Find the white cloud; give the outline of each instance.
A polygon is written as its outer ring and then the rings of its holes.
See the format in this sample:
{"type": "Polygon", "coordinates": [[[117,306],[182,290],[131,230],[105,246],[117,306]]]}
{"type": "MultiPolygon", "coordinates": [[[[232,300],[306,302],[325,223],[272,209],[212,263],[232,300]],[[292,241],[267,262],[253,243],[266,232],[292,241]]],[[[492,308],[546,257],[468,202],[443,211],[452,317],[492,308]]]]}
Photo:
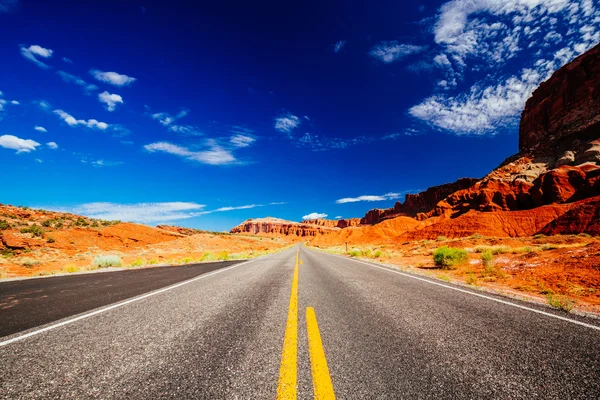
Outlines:
{"type": "Polygon", "coordinates": [[[327,217],[328,215],[329,214],[321,213],[320,213],[315,212],[311,213],[302,217],[303,220],[307,220],[322,219],[327,217]]]}
{"type": "Polygon", "coordinates": [[[89,128],[93,128],[101,130],[106,130],[109,126],[107,123],[101,122],[95,119],[83,120],[79,120],[62,110],[59,109],[52,112],[57,115],[70,126],[74,127],[75,126],[85,126],[89,128]]]}
{"type": "Polygon", "coordinates": [[[95,84],[88,84],[86,81],[79,77],[66,72],[61,70],[56,73],[67,83],[72,83],[77,85],[83,87],[86,93],[97,90],[98,88],[95,84]]]}
{"type": "Polygon", "coordinates": [[[118,87],[127,86],[131,84],[136,81],[136,78],[114,72],[106,72],[95,69],[90,70],[90,74],[96,79],[102,82],[110,84],[118,87]]]}
{"type": "Polygon", "coordinates": [[[262,207],[262,205],[258,204],[250,204],[252,205],[234,206],[222,207],[208,212],[222,212],[240,210],[248,209],[252,209],[258,207],[262,207]]]}
{"type": "Polygon", "coordinates": [[[256,139],[246,135],[239,134],[232,136],[230,139],[230,143],[236,147],[237,147],[241,148],[250,146],[256,139]]]}
{"type": "Polygon", "coordinates": [[[40,101],[33,101],[34,104],[39,105],[37,106],[44,110],[47,110],[51,108],[51,106],[47,101],[43,100],[38,100],[40,101]]]}
{"type": "MultiPolygon", "coordinates": [[[[162,112],[151,114],[151,118],[155,119],[156,120],[164,126],[168,126],[174,122],[188,115],[190,111],[186,109],[182,109],[179,113],[174,116],[172,116],[168,113],[166,112],[162,112]]],[[[174,130],[177,131],[177,129],[174,130]]]]}
{"type": "Polygon", "coordinates": [[[79,205],[69,211],[92,218],[107,220],[118,220],[145,223],[156,223],[191,218],[195,216],[195,212],[205,209],[205,205],[191,202],[174,202],[152,203],[122,204],[103,202],[96,202],[79,205]]]}
{"type": "Polygon", "coordinates": [[[44,58],[46,59],[52,57],[53,50],[44,48],[38,45],[32,45],[28,47],[21,47],[20,49],[21,53],[24,57],[38,66],[42,68],[47,69],[51,67],[38,59],[38,57],[44,58]]]}
{"type": "Polygon", "coordinates": [[[35,126],[34,129],[39,132],[44,132],[44,133],[48,131],[43,127],[41,126],[35,126]]]}
{"type": "Polygon", "coordinates": [[[16,100],[12,100],[10,103],[13,105],[20,105],[20,102],[16,100]]]}
{"type": "Polygon", "coordinates": [[[96,160],[88,162],[91,164],[95,167],[107,167],[118,166],[123,164],[123,162],[115,161],[97,160],[96,160]]]}
{"type": "Polygon", "coordinates": [[[115,110],[118,103],[119,104],[123,104],[123,100],[121,96],[117,94],[111,94],[107,91],[104,91],[98,95],[98,98],[100,102],[105,104],[106,105],[106,109],[111,112],[115,110]]]}
{"type": "Polygon", "coordinates": [[[189,160],[211,165],[225,165],[238,163],[232,152],[220,146],[213,140],[208,140],[207,143],[206,149],[198,151],[193,151],[187,148],[167,142],[158,142],[146,145],[143,147],[150,152],[162,152],[182,157],[189,160]]]}
{"type": "Polygon", "coordinates": [[[337,53],[341,51],[346,44],[346,41],[344,40],[340,40],[334,44],[334,49],[333,49],[335,53],[337,53]]]}
{"type": "Polygon", "coordinates": [[[294,142],[297,147],[304,147],[312,149],[314,151],[323,151],[331,149],[344,149],[356,145],[372,141],[372,138],[364,136],[349,138],[329,137],[313,134],[307,132],[295,140],[294,142]]]}
{"type": "Polygon", "coordinates": [[[427,47],[405,44],[401,44],[397,41],[384,41],[376,45],[369,53],[372,57],[376,58],[385,63],[391,63],[409,55],[424,51],[427,47]]]}
{"type": "Polygon", "coordinates": [[[274,119],[274,128],[279,131],[283,133],[290,133],[294,131],[301,123],[300,119],[296,116],[290,113],[281,116],[274,119]]]}
{"type": "Polygon", "coordinates": [[[66,57],[62,57],[62,61],[69,64],[73,64],[73,61],[66,57]]]}
{"type": "Polygon", "coordinates": [[[526,102],[533,91],[556,70],[600,41],[600,11],[588,0],[452,0],[441,6],[433,32],[438,54],[434,59],[434,64],[440,68],[444,75],[437,83],[437,92],[411,108],[408,113],[436,128],[452,131],[457,134],[492,134],[502,127],[516,124],[526,102]],[[500,66],[511,63],[522,68],[518,74],[507,75],[500,66]],[[465,88],[460,83],[472,76],[482,76],[482,71],[486,71],[486,77],[480,81],[476,81],[465,88]],[[455,88],[460,88],[461,92],[449,94],[455,88]]]}
{"type": "Polygon", "coordinates": [[[41,144],[31,139],[22,139],[17,137],[13,135],[2,135],[0,138],[0,147],[17,151],[17,153],[27,153],[35,150],[41,144]]]}
{"type": "Polygon", "coordinates": [[[54,142],[49,142],[45,144],[51,149],[58,149],[58,145],[54,142]]]}
{"type": "Polygon", "coordinates": [[[359,202],[372,202],[390,200],[396,199],[400,198],[401,194],[399,193],[388,193],[383,195],[378,196],[374,195],[363,195],[358,197],[350,198],[344,198],[336,200],[336,204],[341,204],[359,202]]]}

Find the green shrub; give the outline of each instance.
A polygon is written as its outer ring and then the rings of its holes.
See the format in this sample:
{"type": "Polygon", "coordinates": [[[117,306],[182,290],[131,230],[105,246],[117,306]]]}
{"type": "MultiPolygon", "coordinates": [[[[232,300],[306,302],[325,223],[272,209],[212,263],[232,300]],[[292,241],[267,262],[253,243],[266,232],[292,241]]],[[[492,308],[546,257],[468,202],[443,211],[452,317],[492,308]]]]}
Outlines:
{"type": "Polygon", "coordinates": [[[35,237],[43,237],[44,235],[44,231],[39,225],[35,224],[32,225],[27,227],[20,230],[21,233],[30,233],[35,237]]]}
{"type": "Polygon", "coordinates": [[[349,251],[348,255],[349,254],[352,257],[357,257],[361,256],[362,253],[358,250],[352,249],[354,250],[349,251]]]}
{"type": "Polygon", "coordinates": [[[365,257],[371,258],[372,254],[372,253],[371,249],[367,249],[362,251],[362,255],[365,257]]]}
{"type": "Polygon", "coordinates": [[[51,219],[47,219],[42,222],[42,226],[45,227],[51,227],[53,221],[51,219]]]}
{"type": "Polygon", "coordinates": [[[122,261],[120,257],[115,255],[106,255],[102,256],[96,256],[93,260],[91,265],[95,268],[119,267],[123,266],[122,265],[122,261]]]}
{"type": "Polygon", "coordinates": [[[11,226],[8,222],[4,220],[0,220],[0,230],[6,230],[11,228],[11,226]]]}
{"type": "Polygon", "coordinates": [[[144,260],[140,259],[136,259],[129,265],[132,267],[138,267],[144,265],[144,260]]]}
{"type": "Polygon", "coordinates": [[[373,256],[376,258],[380,258],[384,255],[383,254],[380,250],[376,250],[373,256]]]}
{"type": "Polygon", "coordinates": [[[566,297],[563,297],[555,296],[551,293],[547,293],[547,300],[550,305],[555,308],[560,309],[567,312],[570,312],[573,308],[575,304],[572,300],[566,297]]]}
{"type": "Polygon", "coordinates": [[[52,237],[48,237],[47,242],[48,243],[55,243],[55,239],[52,237]]]}
{"type": "Polygon", "coordinates": [[[77,219],[74,225],[76,226],[80,226],[85,227],[89,226],[89,222],[84,218],[81,217],[77,219]]]}
{"type": "Polygon", "coordinates": [[[476,286],[477,284],[477,279],[474,273],[475,272],[469,272],[467,276],[466,283],[470,285],[476,286]]]}
{"type": "Polygon", "coordinates": [[[68,264],[70,265],[67,265],[62,268],[62,272],[69,273],[79,272],[80,270],[78,267],[72,264],[68,264]]]}
{"type": "Polygon", "coordinates": [[[221,260],[228,260],[229,258],[229,253],[226,251],[222,251],[219,255],[218,259],[221,260]]]}
{"type": "Polygon", "coordinates": [[[100,227],[99,226],[99,225],[97,221],[93,221],[92,225],[90,226],[94,228],[100,227]]]}
{"type": "Polygon", "coordinates": [[[40,262],[36,260],[29,258],[22,258],[20,261],[21,265],[25,267],[30,268],[36,265],[40,264],[40,262]]]}
{"type": "Polygon", "coordinates": [[[452,248],[445,246],[439,248],[435,251],[433,255],[434,263],[444,269],[452,269],[456,265],[460,263],[465,262],[468,258],[467,252],[463,249],[456,248],[452,248]]]}

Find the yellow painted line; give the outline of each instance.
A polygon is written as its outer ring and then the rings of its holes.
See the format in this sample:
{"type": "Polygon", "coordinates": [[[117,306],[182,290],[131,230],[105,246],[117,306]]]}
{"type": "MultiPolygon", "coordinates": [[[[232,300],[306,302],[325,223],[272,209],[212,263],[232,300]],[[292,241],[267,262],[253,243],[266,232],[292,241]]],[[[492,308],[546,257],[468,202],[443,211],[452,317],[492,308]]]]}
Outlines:
{"type": "Polygon", "coordinates": [[[312,307],[307,307],[306,312],[306,316],[309,350],[313,382],[314,400],[326,400],[335,399],[334,390],[327,363],[315,312],[312,307]]]}
{"type": "Polygon", "coordinates": [[[288,400],[297,398],[297,376],[298,328],[298,266],[299,252],[297,252],[288,313],[286,329],[284,339],[277,393],[277,400],[288,400]]]}

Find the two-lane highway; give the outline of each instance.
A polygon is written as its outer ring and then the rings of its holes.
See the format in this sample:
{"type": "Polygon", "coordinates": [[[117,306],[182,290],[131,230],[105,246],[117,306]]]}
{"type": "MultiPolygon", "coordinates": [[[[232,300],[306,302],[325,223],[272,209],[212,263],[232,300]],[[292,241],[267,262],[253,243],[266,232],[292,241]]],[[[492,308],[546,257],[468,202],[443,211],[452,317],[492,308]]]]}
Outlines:
{"type": "MultiPolygon", "coordinates": [[[[58,319],[0,338],[0,397],[5,398],[154,398],[248,399],[307,398],[390,399],[490,398],[507,399],[594,399],[600,397],[600,329],[596,322],[431,281],[298,246],[283,252],[245,263],[199,272],[189,280],[165,281],[163,288],[90,309],[58,319]]],[[[15,325],[10,309],[0,308],[0,329],[15,325]]],[[[18,283],[0,283],[0,300],[9,286],[14,299],[20,298],[18,283]]],[[[45,314],[42,302],[21,316],[25,327],[29,315],[45,314]]],[[[84,278],[73,276],[76,294],[86,297],[84,278]]],[[[54,301],[52,291],[46,300],[60,309],[65,302],[54,301]]],[[[24,289],[33,284],[23,281],[24,289]]]]}

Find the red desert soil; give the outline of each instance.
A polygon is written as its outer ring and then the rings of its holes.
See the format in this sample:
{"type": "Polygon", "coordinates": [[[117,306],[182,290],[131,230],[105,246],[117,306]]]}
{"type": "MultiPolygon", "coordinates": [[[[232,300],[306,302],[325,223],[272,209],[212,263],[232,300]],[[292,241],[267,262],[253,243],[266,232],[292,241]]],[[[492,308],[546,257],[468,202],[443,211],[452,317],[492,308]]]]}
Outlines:
{"type": "Polygon", "coordinates": [[[72,272],[84,269],[89,269],[95,256],[111,254],[121,257],[124,265],[173,264],[234,258],[244,258],[273,251],[289,245],[292,241],[288,239],[240,236],[223,233],[212,233],[185,228],[166,226],[159,228],[138,224],[115,221],[102,221],[71,214],[31,209],[0,204],[0,278],[46,275],[61,272],[72,272]]]}

